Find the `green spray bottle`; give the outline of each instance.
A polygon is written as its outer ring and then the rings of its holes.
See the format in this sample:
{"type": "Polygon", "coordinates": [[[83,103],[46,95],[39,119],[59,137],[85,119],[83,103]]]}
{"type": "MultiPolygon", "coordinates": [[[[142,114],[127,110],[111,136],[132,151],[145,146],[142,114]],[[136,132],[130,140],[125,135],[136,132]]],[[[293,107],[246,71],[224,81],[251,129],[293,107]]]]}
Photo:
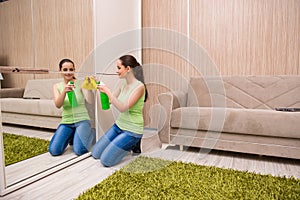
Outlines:
{"type": "MultiPolygon", "coordinates": [[[[74,91],[71,91],[67,92],[67,93],[70,105],[72,108],[75,107],[79,106],[78,105],[77,99],[74,91]]],[[[71,81],[67,84],[72,85],[74,85],[74,83],[75,82],[71,81]]]]}
{"type": "MultiPolygon", "coordinates": [[[[108,98],[107,94],[100,92],[100,98],[103,111],[104,110],[108,110],[110,107],[109,96],[108,98]]],[[[98,80],[97,85],[100,85],[100,81],[99,82],[98,80]]]]}

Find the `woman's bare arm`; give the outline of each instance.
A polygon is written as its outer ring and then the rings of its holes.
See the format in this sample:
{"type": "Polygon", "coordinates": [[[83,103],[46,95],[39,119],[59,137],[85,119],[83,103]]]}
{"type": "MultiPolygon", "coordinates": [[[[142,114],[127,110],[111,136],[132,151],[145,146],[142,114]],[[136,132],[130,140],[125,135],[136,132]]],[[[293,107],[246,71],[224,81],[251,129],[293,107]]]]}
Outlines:
{"type": "Polygon", "coordinates": [[[63,90],[62,93],[59,92],[58,87],[59,83],[58,83],[54,85],[53,88],[54,101],[55,105],[57,108],[61,108],[63,104],[66,94],[68,91],[72,91],[73,87],[73,86],[66,85],[63,90]]]}
{"type": "Polygon", "coordinates": [[[134,105],[138,100],[140,98],[144,95],[145,90],[144,85],[139,85],[138,87],[134,89],[134,90],[127,100],[124,102],[119,101],[118,98],[117,98],[120,93],[120,90],[115,97],[109,88],[105,86],[101,86],[99,87],[100,91],[101,91],[107,94],[109,98],[111,103],[121,112],[125,112],[126,111],[134,105]]]}

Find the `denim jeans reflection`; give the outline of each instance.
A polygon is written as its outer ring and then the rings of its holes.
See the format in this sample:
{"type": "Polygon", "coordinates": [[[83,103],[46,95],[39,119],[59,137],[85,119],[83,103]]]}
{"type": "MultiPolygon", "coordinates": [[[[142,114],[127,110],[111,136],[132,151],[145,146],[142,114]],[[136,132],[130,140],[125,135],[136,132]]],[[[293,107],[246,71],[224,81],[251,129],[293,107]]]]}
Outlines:
{"type": "Polygon", "coordinates": [[[59,125],[50,142],[50,144],[48,148],[49,151],[52,156],[57,156],[62,154],[66,148],[68,144],[72,144],[73,146],[73,150],[76,155],[81,155],[88,152],[90,147],[91,146],[93,142],[95,137],[95,131],[91,127],[89,119],[72,124],[61,124],[59,125]]]}

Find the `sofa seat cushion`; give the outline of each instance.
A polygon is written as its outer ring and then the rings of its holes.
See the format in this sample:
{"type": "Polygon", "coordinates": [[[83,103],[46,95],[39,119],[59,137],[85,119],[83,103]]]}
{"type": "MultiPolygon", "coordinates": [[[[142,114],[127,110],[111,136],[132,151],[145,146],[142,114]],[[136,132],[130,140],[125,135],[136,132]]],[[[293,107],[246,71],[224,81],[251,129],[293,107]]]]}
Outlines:
{"type": "Polygon", "coordinates": [[[198,107],[182,107],[172,111],[171,116],[171,128],[179,128],[195,130],[207,130],[221,132],[247,134],[255,135],[272,136],[281,137],[300,138],[300,112],[283,112],[271,110],[259,109],[248,109],[226,108],[198,107]]]}
{"type": "Polygon", "coordinates": [[[45,99],[42,100],[38,99],[33,99],[13,98],[7,98],[3,99],[0,99],[2,112],[20,113],[34,115],[54,116],[61,117],[62,113],[62,110],[57,108],[56,107],[53,100],[49,100],[45,99]]]}

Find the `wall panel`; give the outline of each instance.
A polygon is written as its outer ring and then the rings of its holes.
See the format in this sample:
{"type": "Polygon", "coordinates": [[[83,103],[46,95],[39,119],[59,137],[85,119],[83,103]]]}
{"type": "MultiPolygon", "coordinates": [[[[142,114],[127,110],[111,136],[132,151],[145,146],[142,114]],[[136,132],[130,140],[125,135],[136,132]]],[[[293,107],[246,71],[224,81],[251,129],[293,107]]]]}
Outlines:
{"type": "Polygon", "coordinates": [[[251,1],[245,0],[214,0],[210,1],[202,0],[190,0],[190,37],[205,48],[216,64],[222,75],[257,75],[300,74],[299,68],[300,36],[300,0],[295,0],[284,1],[282,0],[255,0],[251,1]]]}
{"type": "MultiPolygon", "coordinates": [[[[178,49],[183,49],[187,54],[187,39],[178,40],[177,35],[184,34],[182,35],[187,35],[188,30],[187,11],[187,0],[166,0],[162,1],[156,0],[143,0],[143,15],[142,24],[143,28],[165,29],[171,38],[167,38],[169,43],[173,45],[174,51],[172,52],[166,52],[166,49],[145,49],[145,53],[143,53],[143,63],[153,63],[166,64],[170,63],[171,67],[178,71],[185,76],[187,72],[186,68],[185,61],[180,54],[177,58],[174,54],[178,49]]],[[[143,40],[144,46],[150,46],[159,43],[161,47],[164,47],[166,41],[163,34],[161,38],[160,36],[152,35],[156,33],[151,33],[151,29],[145,29],[143,36],[143,40]]]]}
{"type": "MultiPolygon", "coordinates": [[[[47,68],[53,71],[58,71],[58,63],[63,58],[71,58],[75,63],[77,71],[87,71],[79,68],[93,49],[93,4],[92,0],[75,0],[77,1],[69,0],[50,0],[52,1],[44,0],[33,0],[34,31],[34,51],[35,68],[47,68]]],[[[36,78],[60,77],[61,76],[52,74],[51,76],[47,75],[35,75],[36,78]]]]}
{"type": "MultiPolygon", "coordinates": [[[[58,72],[58,64],[61,59],[67,57],[73,59],[77,67],[77,71],[81,71],[80,67],[84,62],[86,58],[93,49],[93,0],[53,0],[49,1],[45,0],[11,0],[0,4],[0,61],[0,65],[9,65],[23,67],[44,68],[48,69],[54,72],[58,72]]],[[[27,80],[41,78],[51,78],[60,77],[60,74],[22,74],[18,75],[14,74],[5,74],[2,87],[25,87],[27,80]]]]}
{"type": "MultiPolygon", "coordinates": [[[[97,72],[116,73],[116,62],[121,55],[128,54],[134,55],[140,63],[141,61],[141,36],[140,32],[141,26],[141,4],[142,0],[132,0],[128,1],[120,0],[116,0],[104,1],[94,0],[95,5],[94,6],[95,11],[94,16],[94,30],[95,28],[94,36],[95,48],[93,54],[94,58],[93,62],[95,67],[94,70],[97,72]]],[[[98,115],[98,137],[111,126],[119,113],[115,108],[108,111],[104,111],[98,106],[97,117],[98,115]]],[[[121,81],[118,76],[104,76],[97,74],[98,78],[114,91],[118,88],[121,81]]]]}
{"type": "Polygon", "coordinates": [[[142,54],[143,62],[143,66],[145,74],[145,80],[147,84],[149,94],[149,98],[145,105],[145,120],[146,124],[150,124],[149,112],[154,105],[158,103],[157,95],[162,92],[166,92],[172,88],[173,90],[186,89],[186,84],[184,81],[177,78],[179,74],[182,78],[186,78],[188,71],[187,64],[185,58],[188,52],[187,39],[186,37],[179,37],[180,34],[186,35],[188,30],[187,11],[187,0],[142,0],[142,11],[143,41],[143,50],[142,54]],[[159,29],[166,30],[165,34],[159,32],[159,29]],[[176,55],[176,52],[183,52],[184,55],[176,55]],[[165,36],[169,34],[169,38],[165,36]],[[151,30],[152,27],[156,30],[151,30]]]}
{"type": "MultiPolygon", "coordinates": [[[[30,0],[11,0],[0,4],[0,66],[17,66],[32,67],[34,66],[33,55],[32,30],[32,25],[31,4],[30,0]]],[[[32,79],[34,75],[21,74],[23,75],[11,74],[3,74],[4,80],[2,83],[2,87],[11,87],[18,86],[20,87],[24,85],[28,79],[32,79]]]]}

